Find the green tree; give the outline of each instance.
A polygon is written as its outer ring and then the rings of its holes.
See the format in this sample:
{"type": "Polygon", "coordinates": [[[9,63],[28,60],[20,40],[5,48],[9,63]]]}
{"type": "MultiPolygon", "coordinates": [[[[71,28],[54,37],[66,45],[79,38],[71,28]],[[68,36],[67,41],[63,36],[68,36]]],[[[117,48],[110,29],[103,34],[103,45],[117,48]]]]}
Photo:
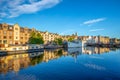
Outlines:
{"type": "Polygon", "coordinates": [[[70,42],[74,40],[75,39],[71,37],[67,40],[69,41],[70,41],[70,42]]]}
{"type": "Polygon", "coordinates": [[[57,44],[60,45],[62,45],[63,41],[62,38],[57,38],[53,41],[57,44]]]}
{"type": "Polygon", "coordinates": [[[40,33],[33,31],[32,31],[30,35],[29,42],[31,44],[43,44],[44,43],[43,38],[40,33]]]}

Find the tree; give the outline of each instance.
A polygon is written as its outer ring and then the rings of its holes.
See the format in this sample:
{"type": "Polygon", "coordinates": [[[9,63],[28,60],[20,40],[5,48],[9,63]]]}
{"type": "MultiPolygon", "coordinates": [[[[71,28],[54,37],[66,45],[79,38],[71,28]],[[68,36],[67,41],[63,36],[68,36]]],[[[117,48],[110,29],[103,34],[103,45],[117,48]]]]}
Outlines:
{"type": "Polygon", "coordinates": [[[67,40],[69,41],[70,41],[70,42],[74,40],[75,39],[71,37],[67,40]]]}
{"type": "Polygon", "coordinates": [[[53,41],[57,44],[60,45],[62,45],[63,41],[62,38],[57,38],[53,41]]]}
{"type": "Polygon", "coordinates": [[[29,42],[31,44],[43,44],[44,43],[43,38],[40,33],[33,31],[32,31],[30,35],[29,42]]]}

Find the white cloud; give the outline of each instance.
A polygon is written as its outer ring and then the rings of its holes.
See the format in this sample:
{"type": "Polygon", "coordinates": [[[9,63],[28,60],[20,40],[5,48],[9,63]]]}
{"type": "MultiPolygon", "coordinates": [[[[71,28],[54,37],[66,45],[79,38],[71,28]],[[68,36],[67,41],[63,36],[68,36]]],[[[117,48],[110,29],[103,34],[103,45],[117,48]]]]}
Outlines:
{"type": "Polygon", "coordinates": [[[88,30],[91,32],[102,31],[105,29],[90,29],[92,30],[88,30]]]}
{"type": "MultiPolygon", "coordinates": [[[[40,11],[44,9],[50,8],[56,5],[62,1],[60,0],[11,0],[13,1],[9,0],[1,0],[1,2],[0,7],[1,7],[0,11],[3,13],[8,14],[3,17],[11,17],[9,18],[14,17],[16,17],[22,14],[27,14],[34,13],[40,11]],[[5,5],[2,4],[6,3],[5,4],[5,5]]],[[[1,17],[1,13],[0,15],[1,17]]]]}
{"type": "Polygon", "coordinates": [[[84,25],[92,25],[92,24],[100,22],[106,20],[106,18],[97,18],[99,19],[94,19],[83,22],[84,25]]]}
{"type": "Polygon", "coordinates": [[[16,24],[14,23],[8,23],[6,24],[12,25],[16,24]]]}
{"type": "Polygon", "coordinates": [[[0,16],[2,19],[3,17],[7,16],[7,14],[3,12],[2,13],[1,11],[0,16]]]}

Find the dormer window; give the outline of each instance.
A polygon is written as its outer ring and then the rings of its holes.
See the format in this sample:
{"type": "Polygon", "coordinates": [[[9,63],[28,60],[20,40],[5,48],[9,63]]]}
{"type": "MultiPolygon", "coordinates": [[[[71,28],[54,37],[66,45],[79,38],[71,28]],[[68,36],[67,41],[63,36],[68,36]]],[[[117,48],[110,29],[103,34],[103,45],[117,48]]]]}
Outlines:
{"type": "Polygon", "coordinates": [[[2,26],[0,26],[0,29],[2,29],[2,26]]]}
{"type": "Polygon", "coordinates": [[[7,26],[4,26],[5,29],[7,29],[7,26]]]}
{"type": "Polygon", "coordinates": [[[15,28],[15,30],[18,30],[18,28],[15,28]]]}
{"type": "Polygon", "coordinates": [[[12,27],[9,27],[9,29],[12,29],[12,27]]]}

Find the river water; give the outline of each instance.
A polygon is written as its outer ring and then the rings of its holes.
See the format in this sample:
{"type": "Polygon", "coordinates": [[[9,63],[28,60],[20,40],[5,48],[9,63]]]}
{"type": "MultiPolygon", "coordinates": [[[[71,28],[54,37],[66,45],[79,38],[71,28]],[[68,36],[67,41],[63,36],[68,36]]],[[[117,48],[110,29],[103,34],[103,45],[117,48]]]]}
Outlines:
{"type": "Polygon", "coordinates": [[[26,53],[16,54],[12,55],[0,56],[0,80],[120,80],[120,51],[119,49],[111,48],[106,48],[88,47],[84,47],[82,48],[70,48],[66,50],[62,49],[44,50],[44,52],[26,53]]]}

